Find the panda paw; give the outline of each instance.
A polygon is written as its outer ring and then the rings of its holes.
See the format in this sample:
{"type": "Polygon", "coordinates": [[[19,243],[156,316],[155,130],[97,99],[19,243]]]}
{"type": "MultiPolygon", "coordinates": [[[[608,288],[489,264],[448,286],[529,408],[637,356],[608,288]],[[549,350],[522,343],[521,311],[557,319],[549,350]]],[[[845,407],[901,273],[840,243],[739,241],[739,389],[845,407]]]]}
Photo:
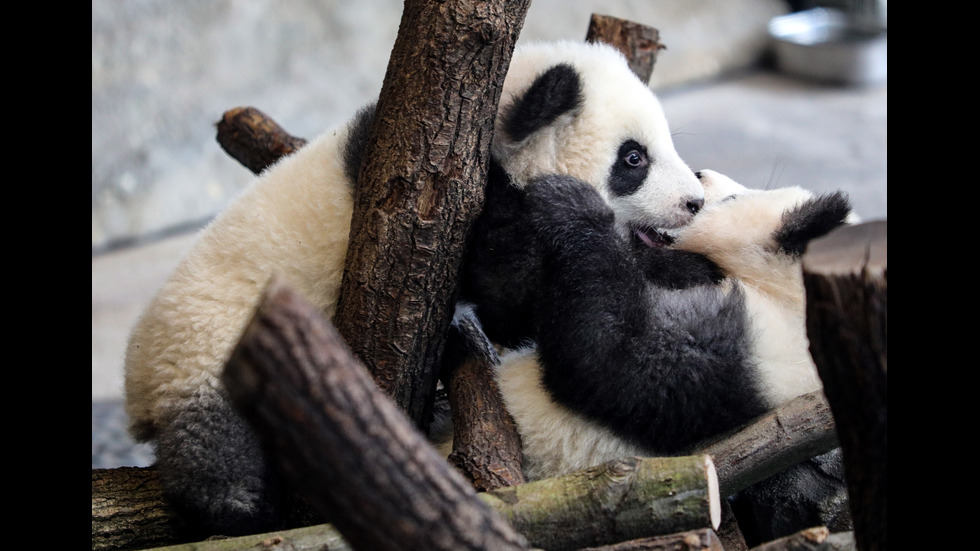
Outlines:
{"type": "Polygon", "coordinates": [[[529,217],[536,232],[545,237],[564,236],[575,236],[591,230],[604,233],[613,229],[614,214],[594,187],[573,177],[560,175],[550,175],[537,178],[529,183],[526,189],[526,205],[529,217]]]}

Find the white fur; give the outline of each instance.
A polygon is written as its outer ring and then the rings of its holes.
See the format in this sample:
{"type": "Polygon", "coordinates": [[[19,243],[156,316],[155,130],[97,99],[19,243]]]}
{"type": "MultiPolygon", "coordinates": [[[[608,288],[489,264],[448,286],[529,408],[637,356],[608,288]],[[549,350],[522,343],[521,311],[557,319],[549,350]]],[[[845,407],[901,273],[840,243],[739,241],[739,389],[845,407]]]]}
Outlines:
{"type": "Polygon", "coordinates": [[[142,440],[152,438],[160,422],[166,422],[201,385],[215,385],[228,356],[255,309],[259,296],[274,271],[285,277],[298,291],[328,315],[333,315],[345,260],[352,207],[352,189],[344,175],[339,149],[346,141],[347,127],[341,126],[328,131],[291,156],[268,169],[202,231],[200,237],[139,318],[130,336],[125,359],[126,408],[133,437],[142,440]]]}
{"type": "Polygon", "coordinates": [[[513,418],[521,437],[524,454],[522,469],[528,480],[546,478],[582,469],[621,457],[650,454],[642,449],[615,436],[607,429],[555,402],[543,386],[539,361],[535,348],[531,347],[504,353],[495,375],[506,408],[513,418]]]}
{"type": "Polygon", "coordinates": [[[533,43],[518,47],[503,86],[501,104],[509,103],[526,90],[541,73],[558,63],[570,63],[582,77],[584,101],[575,113],[520,142],[509,141],[498,117],[493,152],[518,186],[524,186],[532,177],[549,174],[563,174],[573,176],[594,186],[614,210],[619,230],[625,234],[625,224],[630,221],[657,228],[674,228],[690,222],[692,215],[685,207],[688,200],[702,198],[704,194],[701,184],[675,150],[667,121],[660,104],[653,92],[632,73],[624,56],[616,49],[604,44],[573,41],[533,43]],[[627,139],[633,139],[647,146],[651,164],[646,181],[636,193],[623,197],[615,197],[606,185],[619,145],[627,139]]]}
{"type": "Polygon", "coordinates": [[[777,254],[773,233],[779,226],[783,213],[813,197],[813,193],[802,188],[792,187],[768,190],[748,189],[713,171],[703,170],[701,174],[706,193],[717,199],[702,210],[691,224],[677,231],[674,247],[704,254],[713,260],[745,290],[754,357],[760,364],[764,393],[773,408],[799,395],[823,388],[809,353],[805,324],[805,296],[800,261],[783,254],[777,254]],[[734,195],[738,197],[731,200],[721,200],[734,195]]]}

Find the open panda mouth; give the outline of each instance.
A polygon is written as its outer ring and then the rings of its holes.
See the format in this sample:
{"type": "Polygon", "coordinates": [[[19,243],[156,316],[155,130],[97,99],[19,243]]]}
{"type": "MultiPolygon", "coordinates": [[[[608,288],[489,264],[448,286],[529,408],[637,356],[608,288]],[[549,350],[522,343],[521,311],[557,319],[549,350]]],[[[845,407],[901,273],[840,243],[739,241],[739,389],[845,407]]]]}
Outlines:
{"type": "Polygon", "coordinates": [[[671,245],[674,241],[672,237],[666,233],[651,227],[634,225],[630,227],[634,240],[648,247],[653,248],[665,247],[671,245]]]}

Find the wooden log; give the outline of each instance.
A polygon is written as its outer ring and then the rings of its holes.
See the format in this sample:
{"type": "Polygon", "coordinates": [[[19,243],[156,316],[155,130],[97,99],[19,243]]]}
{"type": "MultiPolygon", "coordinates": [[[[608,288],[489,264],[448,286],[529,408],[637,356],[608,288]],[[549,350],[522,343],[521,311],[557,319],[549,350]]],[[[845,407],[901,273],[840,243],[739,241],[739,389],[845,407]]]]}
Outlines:
{"type": "Polygon", "coordinates": [[[586,41],[591,43],[599,41],[610,44],[620,50],[627,58],[630,67],[644,83],[649,83],[659,51],[667,47],[659,41],[659,29],[627,20],[605,15],[592,13],[586,37],[586,41]]]}
{"type": "Polygon", "coordinates": [[[92,469],[92,550],[97,551],[143,548],[169,544],[180,541],[174,523],[176,516],[163,500],[158,472],[153,468],[122,467],[114,469],[92,469]]]}
{"type": "Polygon", "coordinates": [[[138,548],[144,551],[355,551],[351,544],[345,540],[339,531],[332,524],[319,524],[319,525],[267,533],[230,538],[210,539],[198,542],[178,544],[150,549],[138,548]]]}
{"type": "Polygon", "coordinates": [[[447,389],[453,422],[453,448],[447,460],[470,480],[479,492],[526,482],[521,467],[523,456],[520,436],[513,419],[506,409],[493,374],[494,369],[500,362],[497,352],[486,336],[472,310],[458,311],[446,343],[445,360],[448,367],[442,378],[447,389]]]}
{"type": "Polygon", "coordinates": [[[810,528],[754,547],[749,551],[855,551],[856,547],[853,532],[847,532],[831,533],[825,526],[810,528]]]}
{"type": "Polygon", "coordinates": [[[807,296],[807,327],[811,353],[823,382],[826,395],[838,427],[857,547],[863,551],[886,550],[887,482],[887,221],[875,221],[841,228],[811,243],[803,258],[803,275],[807,296]]]}
{"type": "Polygon", "coordinates": [[[737,431],[720,436],[695,451],[713,456],[718,471],[722,495],[729,496],[749,486],[802,461],[834,449],[839,445],[834,418],[822,392],[816,391],[799,397],[776,409],[737,431]]]}
{"type": "MultiPolygon", "coordinates": [[[[829,409],[822,397],[818,394],[813,396],[807,396],[783,406],[791,411],[799,407],[808,407],[816,410],[810,414],[794,413],[789,415],[781,409],[760,419],[757,426],[751,425],[729,436],[729,441],[719,441],[705,449],[713,455],[715,466],[724,465],[718,472],[720,490],[744,487],[766,477],[768,470],[758,465],[776,465],[801,460],[813,453],[813,446],[806,436],[810,434],[832,431],[832,423],[813,421],[829,414],[829,409]],[[767,461],[768,456],[783,457],[780,461],[767,461]],[[772,424],[783,425],[777,430],[773,430],[772,424]],[[743,454],[747,455],[745,462],[738,459],[743,454]],[[799,448],[797,452],[790,452],[794,448],[799,448]],[[766,447],[771,447],[771,451],[766,451],[766,447]]],[[[99,493],[113,487],[110,475],[125,474],[123,469],[111,469],[102,473],[105,477],[105,488],[93,488],[93,505],[102,499],[99,493]]],[[[138,497],[145,501],[145,508],[152,512],[161,502],[161,496],[153,491],[138,497]]],[[[134,498],[133,509],[137,511],[143,508],[134,498]]],[[[547,525],[533,529],[541,531],[548,530],[547,525]]],[[[834,439],[824,446],[836,447],[834,439]]],[[[137,469],[133,471],[149,471],[149,468],[137,469]]],[[[110,545],[101,549],[111,549],[110,545]]]]}
{"type": "Polygon", "coordinates": [[[500,512],[533,546],[551,550],[574,549],[590,545],[601,545],[656,535],[661,535],[701,528],[718,528],[721,513],[716,474],[710,457],[705,455],[662,458],[623,458],[567,475],[494,490],[479,495],[494,509],[500,512]]]}
{"type": "Polygon", "coordinates": [[[525,542],[501,517],[480,500],[472,486],[439,455],[405,415],[378,387],[323,314],[276,276],[265,291],[255,315],[245,329],[226,366],[222,379],[234,406],[256,430],[265,447],[273,451],[285,475],[317,513],[332,522],[355,548],[382,550],[426,549],[430,550],[527,549],[525,542]]]}
{"type": "Polygon", "coordinates": [[[289,134],[279,124],[255,107],[238,107],[226,111],[216,126],[217,132],[216,139],[223,149],[232,157],[254,173],[258,174],[281,158],[290,154],[306,144],[306,140],[289,134]]]}
{"type": "Polygon", "coordinates": [[[735,551],[723,546],[722,541],[715,532],[709,528],[705,528],[678,533],[644,538],[603,546],[582,548],[577,551],[735,551]]]}
{"type": "Polygon", "coordinates": [[[735,516],[731,505],[727,499],[722,499],[721,520],[719,527],[715,531],[715,532],[725,551],[748,551],[748,545],[740,526],[738,520],[735,516]]]}

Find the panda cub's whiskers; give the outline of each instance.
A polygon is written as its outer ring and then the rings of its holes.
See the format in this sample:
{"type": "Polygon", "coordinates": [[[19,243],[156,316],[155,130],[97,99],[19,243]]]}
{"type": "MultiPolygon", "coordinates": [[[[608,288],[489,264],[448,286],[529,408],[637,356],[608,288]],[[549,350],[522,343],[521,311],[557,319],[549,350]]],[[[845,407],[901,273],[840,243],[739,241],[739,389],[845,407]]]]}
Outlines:
{"type": "Polygon", "coordinates": [[[632,225],[630,229],[634,237],[648,247],[655,248],[668,246],[673,243],[673,238],[666,233],[651,227],[632,225]]]}

